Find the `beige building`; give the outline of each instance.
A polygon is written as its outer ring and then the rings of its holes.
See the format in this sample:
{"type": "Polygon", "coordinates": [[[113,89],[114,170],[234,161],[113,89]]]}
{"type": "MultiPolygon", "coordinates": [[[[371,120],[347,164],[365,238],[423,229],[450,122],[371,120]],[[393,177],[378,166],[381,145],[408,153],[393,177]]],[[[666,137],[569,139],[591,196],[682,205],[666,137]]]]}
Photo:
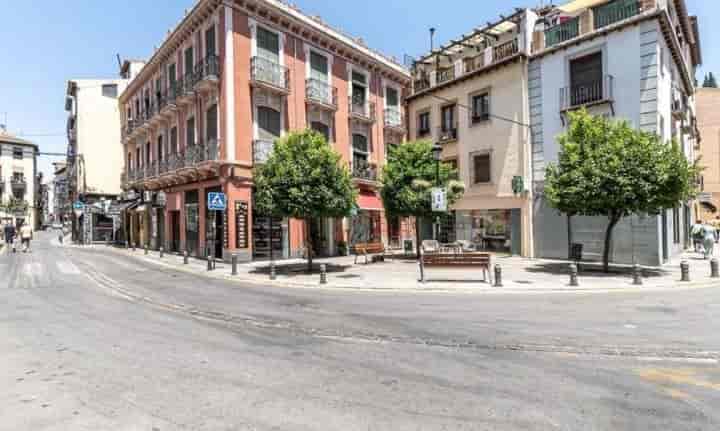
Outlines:
{"type": "Polygon", "coordinates": [[[9,223],[19,226],[28,223],[34,228],[38,227],[36,204],[37,190],[36,184],[38,147],[33,143],[8,134],[4,128],[0,128],[0,226],[9,223]]]}
{"type": "MultiPolygon", "coordinates": [[[[412,140],[427,139],[442,145],[442,159],[456,166],[460,178],[466,186],[464,197],[454,205],[451,215],[442,219],[438,238],[441,242],[468,241],[478,250],[506,252],[526,256],[532,255],[531,202],[530,181],[531,167],[528,89],[528,56],[531,46],[531,33],[538,15],[529,10],[520,10],[514,14],[443,46],[418,60],[413,71],[413,92],[408,98],[409,136],[412,140]]],[[[426,238],[432,236],[432,226],[426,222],[421,235],[426,238]]]]}
{"type": "Polygon", "coordinates": [[[720,89],[714,88],[699,88],[696,94],[697,120],[700,136],[698,151],[701,165],[704,169],[701,179],[701,191],[698,201],[698,215],[704,221],[715,219],[719,215],[720,203],[720,89]]]}

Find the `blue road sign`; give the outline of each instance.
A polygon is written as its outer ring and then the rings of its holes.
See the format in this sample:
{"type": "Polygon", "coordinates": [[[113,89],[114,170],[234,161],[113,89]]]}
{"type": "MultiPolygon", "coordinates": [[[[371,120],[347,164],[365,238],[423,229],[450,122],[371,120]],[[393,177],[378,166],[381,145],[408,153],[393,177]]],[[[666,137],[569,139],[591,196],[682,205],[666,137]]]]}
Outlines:
{"type": "Polygon", "coordinates": [[[227,206],[227,201],[225,193],[212,192],[208,194],[208,209],[212,211],[225,211],[227,206]]]}
{"type": "Polygon", "coordinates": [[[73,205],[73,208],[77,210],[81,210],[84,209],[84,204],[80,201],[75,201],[73,205]]]}

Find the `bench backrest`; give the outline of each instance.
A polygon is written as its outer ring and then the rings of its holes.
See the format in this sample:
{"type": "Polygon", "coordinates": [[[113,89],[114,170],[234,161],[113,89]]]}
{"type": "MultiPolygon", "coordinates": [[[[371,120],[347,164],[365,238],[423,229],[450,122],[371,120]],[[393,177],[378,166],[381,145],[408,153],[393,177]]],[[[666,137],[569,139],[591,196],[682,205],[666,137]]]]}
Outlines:
{"type": "Polygon", "coordinates": [[[424,254],[422,257],[422,261],[424,265],[468,265],[489,266],[491,263],[491,254],[487,253],[464,253],[460,254],[448,253],[434,253],[432,254],[424,254]]]}
{"type": "Polygon", "coordinates": [[[385,251],[384,243],[358,243],[350,247],[350,251],[354,254],[369,253],[373,254],[374,253],[381,253],[385,251]]]}

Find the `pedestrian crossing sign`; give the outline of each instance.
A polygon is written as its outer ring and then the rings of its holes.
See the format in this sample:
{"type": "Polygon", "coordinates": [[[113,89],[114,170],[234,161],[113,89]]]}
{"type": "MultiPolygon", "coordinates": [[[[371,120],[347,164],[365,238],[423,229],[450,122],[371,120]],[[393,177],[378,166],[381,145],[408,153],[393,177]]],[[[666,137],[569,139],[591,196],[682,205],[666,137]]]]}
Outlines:
{"type": "Polygon", "coordinates": [[[208,210],[215,211],[225,211],[227,206],[226,194],[222,193],[216,192],[208,193],[208,210]]]}

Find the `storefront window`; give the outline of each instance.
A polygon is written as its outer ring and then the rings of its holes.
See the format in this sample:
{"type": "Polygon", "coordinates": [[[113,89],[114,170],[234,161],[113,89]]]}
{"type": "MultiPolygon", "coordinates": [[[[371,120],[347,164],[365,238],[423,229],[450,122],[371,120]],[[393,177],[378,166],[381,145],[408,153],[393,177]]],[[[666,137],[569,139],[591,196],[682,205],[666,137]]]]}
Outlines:
{"type": "Polygon", "coordinates": [[[370,211],[360,210],[358,214],[351,219],[351,230],[350,243],[353,244],[381,242],[381,216],[379,211],[370,211]]]}
{"type": "Polygon", "coordinates": [[[478,251],[491,251],[510,252],[511,248],[511,210],[472,210],[470,211],[457,211],[455,221],[455,230],[456,240],[470,241],[478,251]]]}

